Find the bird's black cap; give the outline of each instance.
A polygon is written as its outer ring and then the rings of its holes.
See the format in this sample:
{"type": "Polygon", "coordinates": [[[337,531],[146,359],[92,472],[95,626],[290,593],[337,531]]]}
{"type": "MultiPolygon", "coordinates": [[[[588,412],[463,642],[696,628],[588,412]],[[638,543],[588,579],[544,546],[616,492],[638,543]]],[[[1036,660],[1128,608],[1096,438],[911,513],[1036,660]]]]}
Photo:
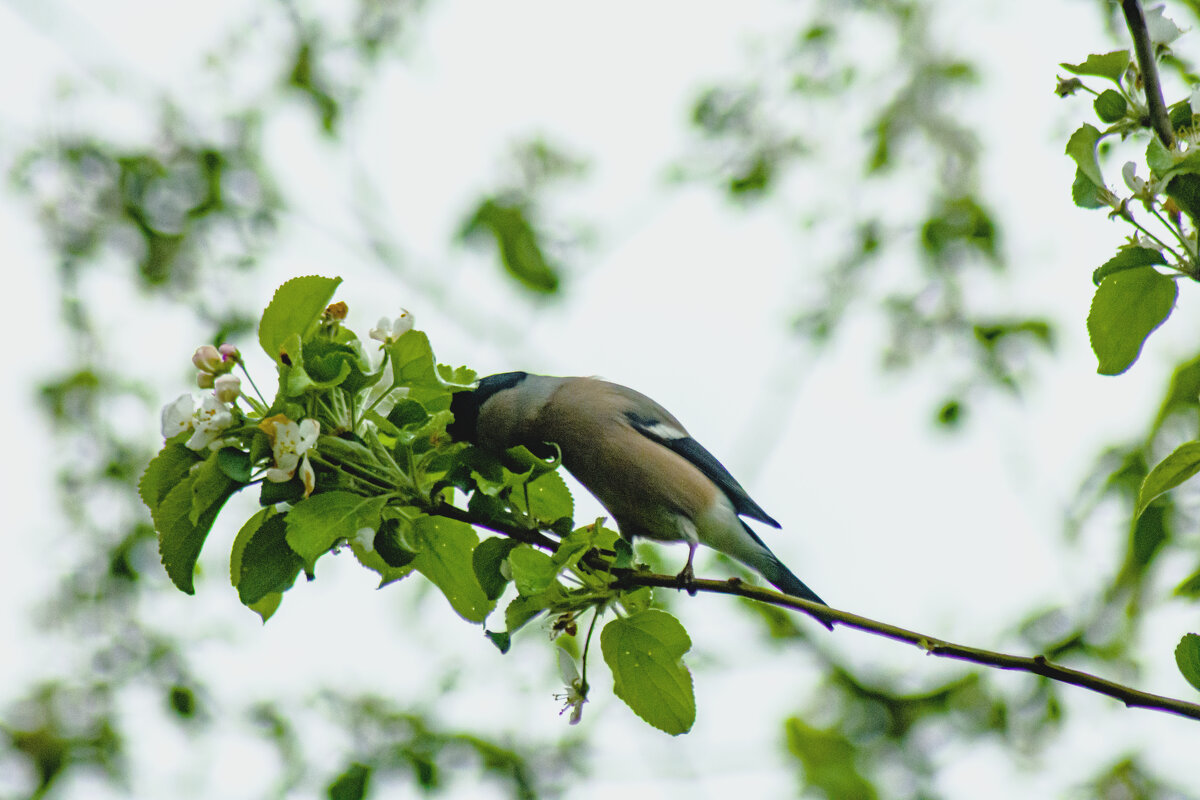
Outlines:
{"type": "Polygon", "coordinates": [[[454,416],[454,421],[447,425],[447,433],[453,440],[477,443],[477,425],[480,407],[490,398],[499,392],[513,387],[524,381],[529,373],[523,372],[508,372],[488,376],[480,380],[475,389],[459,391],[453,394],[450,409],[454,416]]]}

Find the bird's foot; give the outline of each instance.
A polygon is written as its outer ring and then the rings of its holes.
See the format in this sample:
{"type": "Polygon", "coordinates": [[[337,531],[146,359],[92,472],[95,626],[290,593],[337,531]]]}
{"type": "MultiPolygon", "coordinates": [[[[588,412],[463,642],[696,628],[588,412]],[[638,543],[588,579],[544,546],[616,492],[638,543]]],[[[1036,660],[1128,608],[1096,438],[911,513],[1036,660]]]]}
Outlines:
{"type": "Polygon", "coordinates": [[[698,590],[695,584],[695,579],[694,570],[690,561],[678,574],[676,579],[680,589],[686,590],[690,596],[696,596],[698,590]]]}

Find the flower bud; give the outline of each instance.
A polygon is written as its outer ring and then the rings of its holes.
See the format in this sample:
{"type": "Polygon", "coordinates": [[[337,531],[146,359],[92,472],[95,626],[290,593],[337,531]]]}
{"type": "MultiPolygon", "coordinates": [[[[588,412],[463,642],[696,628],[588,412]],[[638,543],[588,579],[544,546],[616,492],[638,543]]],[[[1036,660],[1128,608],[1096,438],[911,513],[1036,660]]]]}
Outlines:
{"type": "Polygon", "coordinates": [[[222,357],[223,360],[236,362],[240,361],[240,352],[236,346],[230,343],[223,343],[218,347],[218,351],[222,357]]]}
{"type": "Polygon", "coordinates": [[[223,360],[221,354],[216,347],[209,345],[201,345],[195,352],[192,358],[192,362],[200,371],[213,372],[220,368],[223,360]]]}
{"type": "Polygon", "coordinates": [[[224,403],[231,403],[237,399],[241,394],[240,383],[240,378],[231,374],[226,374],[218,377],[214,380],[215,395],[217,399],[224,403]]]}
{"type": "Polygon", "coordinates": [[[201,388],[205,389],[214,387],[214,375],[210,372],[202,371],[197,373],[197,385],[201,388]]]}

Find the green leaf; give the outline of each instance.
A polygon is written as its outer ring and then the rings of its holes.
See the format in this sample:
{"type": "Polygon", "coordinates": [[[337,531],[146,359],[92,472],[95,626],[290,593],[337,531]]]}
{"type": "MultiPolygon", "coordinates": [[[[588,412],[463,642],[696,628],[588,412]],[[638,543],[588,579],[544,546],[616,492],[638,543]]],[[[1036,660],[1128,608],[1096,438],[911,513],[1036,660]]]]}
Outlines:
{"type": "Polygon", "coordinates": [[[528,596],[519,595],[513,599],[505,609],[505,620],[507,631],[510,635],[514,633],[531,620],[547,609],[548,598],[544,595],[528,596]]]}
{"type": "Polygon", "coordinates": [[[204,461],[192,471],[192,505],[189,515],[189,521],[195,524],[214,503],[224,503],[227,498],[242,487],[230,480],[220,467],[218,453],[214,452],[204,461]]]}
{"type": "Polygon", "coordinates": [[[190,469],[202,459],[199,455],[179,442],[168,442],[158,454],[149,462],[138,484],[138,491],[144,502],[152,512],[156,509],[168,492],[186,477],[190,469]]]}
{"type": "Polygon", "coordinates": [[[1092,278],[1094,284],[1098,286],[1105,277],[1122,271],[1139,267],[1157,265],[1165,265],[1167,261],[1160,251],[1154,249],[1135,246],[1128,246],[1120,249],[1117,254],[1094,271],[1092,278]]]}
{"type": "Polygon", "coordinates": [[[237,581],[238,596],[242,603],[252,607],[272,593],[285,591],[291,587],[304,565],[303,560],[287,545],[287,534],[289,513],[268,516],[257,529],[253,531],[241,549],[240,562],[240,575],[237,581]]]}
{"type": "Polygon", "coordinates": [[[512,497],[516,506],[538,521],[549,524],[564,518],[571,519],[574,510],[573,499],[564,480],[556,470],[542,474],[527,483],[524,491],[519,489],[513,492],[512,497]],[[526,495],[528,495],[528,508],[524,507],[526,495]]]}
{"type": "Polygon", "coordinates": [[[1128,111],[1128,104],[1125,98],[1117,90],[1109,89],[1101,93],[1095,100],[1093,105],[1099,119],[1106,123],[1113,123],[1122,119],[1128,111]]]}
{"type": "Polygon", "coordinates": [[[366,527],[378,529],[380,522],[380,514],[387,500],[385,496],[366,497],[351,492],[332,491],[314,495],[297,503],[287,514],[287,542],[290,548],[303,559],[307,571],[311,573],[317,559],[326,553],[341,539],[352,540],[359,529],[366,527]]]}
{"type": "Polygon", "coordinates": [[[1108,195],[1106,190],[1095,185],[1081,170],[1077,168],[1074,180],[1071,189],[1073,203],[1078,207],[1088,209],[1104,208],[1108,206],[1108,195]]]}
{"type": "Polygon", "coordinates": [[[262,316],[259,327],[259,342],[268,356],[281,364],[280,355],[284,344],[289,337],[296,336],[301,339],[318,320],[332,298],[341,278],[329,278],[318,276],[304,276],[289,280],[278,288],[262,316]]]}
{"type": "Polygon", "coordinates": [[[1147,165],[1152,172],[1160,176],[1173,167],[1175,162],[1175,157],[1155,135],[1147,146],[1146,157],[1147,165]]]}
{"type": "Polygon", "coordinates": [[[523,203],[499,198],[487,198],[477,208],[473,216],[464,226],[460,234],[461,239],[477,238],[484,233],[490,233],[496,242],[502,264],[508,273],[525,287],[535,291],[549,294],[556,292],[560,281],[557,271],[547,260],[541,247],[538,235],[528,218],[528,210],[523,203]]]}
{"type": "Polygon", "coordinates": [[[521,595],[530,596],[537,595],[546,590],[555,579],[559,571],[559,567],[550,556],[528,545],[522,544],[512,550],[508,557],[514,584],[521,595]]]}
{"type": "Polygon", "coordinates": [[[1200,571],[1197,571],[1175,588],[1174,594],[1178,596],[1194,599],[1200,596],[1200,571]]]}
{"type": "Polygon", "coordinates": [[[1103,54],[1090,54],[1085,61],[1079,64],[1060,63],[1060,66],[1073,74],[1103,77],[1119,84],[1130,64],[1130,56],[1128,50],[1121,50],[1103,54]]]}
{"type": "Polygon", "coordinates": [[[660,610],[650,609],[629,616],[612,620],[603,629],[601,635],[602,653],[614,676],[614,693],[647,723],[673,736],[689,731],[694,723],[696,710],[691,674],[680,659],[691,648],[691,641],[682,625],[672,615],[660,610]]]}
{"type": "Polygon", "coordinates": [[[1155,434],[1168,419],[1177,413],[1186,413],[1195,414],[1200,408],[1200,356],[1197,356],[1176,366],[1153,426],[1151,436],[1155,434]]]}
{"type": "Polygon", "coordinates": [[[1096,187],[1105,188],[1105,184],[1098,161],[1096,151],[1096,146],[1102,134],[1094,126],[1085,123],[1071,135],[1066,148],[1066,154],[1075,161],[1080,172],[1092,182],[1096,187]]]}
{"type": "Polygon", "coordinates": [[[235,447],[226,447],[217,451],[216,457],[217,464],[223,473],[232,480],[244,484],[250,482],[251,468],[251,460],[248,453],[235,447]]]}
{"type": "Polygon", "coordinates": [[[277,513],[273,507],[264,507],[250,517],[243,525],[236,536],[231,549],[230,560],[230,573],[231,585],[236,589],[241,579],[242,571],[242,557],[246,545],[261,526],[266,520],[277,513]]]}
{"type": "Polygon", "coordinates": [[[355,762],[350,765],[328,788],[327,792],[329,800],[362,800],[366,795],[370,776],[372,772],[371,767],[355,762]]]}
{"type": "Polygon", "coordinates": [[[1200,690],[1200,635],[1189,633],[1183,636],[1175,650],[1176,663],[1181,673],[1194,688],[1200,690]]]}
{"type": "Polygon", "coordinates": [[[1094,296],[1087,320],[1087,326],[1092,348],[1099,361],[1098,372],[1105,375],[1117,375],[1128,369],[1138,357],[1146,338],[1163,323],[1174,307],[1178,291],[1176,282],[1151,267],[1139,267],[1110,275],[1103,279],[1094,296]]]}
{"type": "Polygon", "coordinates": [[[1166,191],[1169,197],[1174,200],[1179,207],[1191,217],[1193,221],[1200,221],[1200,175],[1188,172],[1173,176],[1167,184],[1166,191]]]}
{"type": "Polygon", "coordinates": [[[475,575],[472,558],[479,539],[470,525],[446,518],[425,516],[413,521],[413,537],[417,553],[412,565],[441,590],[456,612],[468,621],[482,623],[494,606],[494,601],[488,598],[475,575]]]}
{"type": "Polygon", "coordinates": [[[786,724],[787,748],[802,763],[806,785],[819,790],[823,796],[831,798],[854,798],[858,800],[876,800],[879,795],[874,785],[863,776],[857,766],[858,745],[849,739],[836,728],[821,729],[810,726],[798,717],[791,717],[786,724]]]}
{"type": "MultiPolygon", "coordinates": [[[[229,497],[240,487],[222,476],[228,491],[222,494],[211,494],[211,485],[206,484],[199,494],[203,498],[201,511],[193,516],[196,500],[193,494],[197,481],[197,472],[190,472],[168,491],[156,508],[152,508],[152,516],[158,536],[160,557],[169,577],[178,588],[188,594],[194,594],[194,568],[208,533],[220,510],[229,497]]],[[[147,492],[157,487],[149,486],[147,492]]]]}
{"type": "Polygon", "coordinates": [[[1186,481],[1200,471],[1200,441],[1192,441],[1181,445],[1151,470],[1142,483],[1136,503],[1134,517],[1140,516],[1146,508],[1156,497],[1186,481]]]}
{"type": "Polygon", "coordinates": [[[503,592],[508,581],[503,576],[500,569],[501,565],[518,542],[506,537],[490,537],[480,542],[473,552],[472,565],[476,576],[487,597],[492,600],[498,599],[503,592]]]}

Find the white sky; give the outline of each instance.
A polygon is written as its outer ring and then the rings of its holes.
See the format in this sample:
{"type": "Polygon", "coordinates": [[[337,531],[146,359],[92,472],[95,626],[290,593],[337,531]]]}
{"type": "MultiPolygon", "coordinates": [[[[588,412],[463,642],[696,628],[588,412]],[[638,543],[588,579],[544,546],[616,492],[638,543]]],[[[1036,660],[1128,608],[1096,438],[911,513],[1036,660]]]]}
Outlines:
{"type": "MultiPolygon", "coordinates": [[[[663,188],[663,170],[685,149],[687,108],[697,89],[756,63],[753,46],[794,25],[791,5],[765,1],[733,4],[431,3],[408,57],[387,70],[352,122],[350,159],[313,138],[311,116],[299,108],[277,116],[265,133],[294,212],[286,218],[283,244],[250,286],[231,287],[257,307],[285,277],[314,271],[347,277],[341,293],[361,331],[399,305],[411,309],[442,360],[491,372],[511,369],[603,375],[656,396],[727,463],[785,528],[766,541],[801,577],[836,606],[983,648],[1009,645],[1003,625],[1024,609],[1078,598],[1109,574],[1120,534],[1098,531],[1073,550],[1061,546],[1062,513],[1100,444],[1139,434],[1172,359],[1192,351],[1191,289],[1132,372],[1116,380],[1096,377],[1084,330],[1092,270],[1124,233],[1101,214],[1071,207],[1065,138],[1088,111],[1084,101],[1061,101],[1051,93],[1057,63],[1109,48],[1091,2],[944,3],[937,27],[982,69],[985,87],[967,110],[985,144],[983,191],[1004,223],[1005,249],[1018,278],[995,304],[1052,315],[1061,322],[1060,357],[1039,370],[1040,384],[1019,401],[992,398],[976,404],[964,435],[935,436],[927,419],[951,373],[937,366],[910,380],[878,376],[879,327],[861,315],[822,359],[780,339],[815,238],[778,210],[732,211],[713,191],[663,188]],[[565,301],[532,318],[484,256],[446,249],[471,200],[495,183],[510,143],[538,132],[593,161],[586,191],[563,201],[568,216],[596,226],[601,244],[572,267],[565,301]],[[354,235],[355,171],[365,166],[385,193],[378,212],[406,248],[406,271],[452,269],[457,285],[449,297],[411,290],[345,246],[354,235]],[[795,388],[774,448],[738,440],[759,425],[740,410],[774,378],[795,388]],[[495,343],[472,332],[498,322],[506,333],[495,343]],[[466,331],[457,318],[469,314],[483,320],[466,331]]],[[[266,689],[301,699],[318,683],[379,686],[403,703],[445,671],[457,671],[461,689],[436,709],[443,721],[570,736],[549,694],[558,690],[549,651],[528,634],[504,660],[433,596],[418,602],[409,585],[370,594],[370,579],[344,560],[323,560],[318,581],[290,591],[277,618],[260,628],[221,578],[227,544],[243,517],[227,512],[210,538],[197,598],[169,595],[148,617],[217,634],[196,656],[201,676],[221,675],[217,701],[232,704],[266,689]],[[439,626],[435,635],[404,623],[416,609],[439,626]]],[[[804,652],[762,652],[754,625],[720,597],[675,603],[696,644],[698,718],[690,736],[669,740],[640,723],[599,678],[582,724],[591,728],[596,775],[570,789],[571,799],[648,791],[701,798],[794,795],[795,775],[779,759],[781,714],[810,708],[818,675],[804,652]]],[[[138,136],[147,124],[137,104],[104,98],[105,75],[133,78],[143,99],[163,90],[193,91],[199,58],[241,5],[13,0],[0,8],[0,73],[16,77],[1,88],[0,157],[39,133],[92,125],[100,108],[113,135],[138,136]],[[63,75],[102,98],[60,113],[48,101],[63,75]]],[[[19,280],[9,304],[10,330],[25,330],[3,402],[5,418],[23,420],[13,452],[36,455],[5,482],[19,539],[0,568],[0,642],[21,643],[0,660],[0,706],[43,670],[50,644],[33,638],[23,611],[71,561],[54,539],[52,464],[36,456],[48,443],[27,389],[63,358],[62,343],[44,334],[57,311],[37,232],[19,202],[0,195],[0,256],[19,280]]],[[[1153,765],[1184,782],[1195,723],[1138,711],[1068,688],[1072,724],[1024,773],[986,747],[944,747],[943,791],[952,799],[1062,795],[1080,762],[1098,766],[1137,746],[1153,765]]],[[[209,743],[197,754],[176,728],[145,732],[159,749],[139,751],[139,796],[168,796],[183,775],[216,776],[220,797],[255,797],[261,750],[243,736],[209,743]]],[[[179,392],[197,333],[156,307],[131,320],[121,279],[95,279],[96,296],[110,301],[109,331],[142,359],[137,372],[161,378],[165,401],[179,392]],[[145,349],[145,325],[155,329],[154,349],[145,349]]],[[[828,641],[862,672],[908,675],[914,688],[957,674],[959,668],[875,637],[840,630],[828,641]]],[[[1169,656],[1194,615],[1179,603],[1153,611],[1141,643],[1149,667],[1133,683],[1150,691],[1190,697],[1169,656]]],[[[846,181],[833,169],[809,178],[835,204],[851,202],[846,181]]],[[[1195,566],[1170,562],[1161,568],[1161,597],[1195,566]]],[[[1005,674],[994,681],[1015,691],[1033,678],[1005,674]]]]}

